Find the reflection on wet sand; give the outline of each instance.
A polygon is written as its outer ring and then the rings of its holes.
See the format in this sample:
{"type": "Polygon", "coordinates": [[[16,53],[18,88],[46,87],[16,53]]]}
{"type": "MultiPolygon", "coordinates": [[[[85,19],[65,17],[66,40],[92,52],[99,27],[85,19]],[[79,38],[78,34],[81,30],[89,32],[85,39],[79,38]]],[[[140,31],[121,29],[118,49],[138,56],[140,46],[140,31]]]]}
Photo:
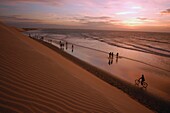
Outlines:
{"type": "Polygon", "coordinates": [[[170,86],[169,87],[170,82],[170,78],[169,77],[170,71],[166,68],[160,65],[154,65],[156,61],[153,61],[148,58],[155,58],[155,56],[151,57],[153,56],[150,54],[137,52],[135,51],[124,49],[108,45],[108,44],[100,42],[96,40],[90,40],[90,41],[83,39],[74,39],[68,38],[67,40],[63,40],[63,39],[59,40],[55,39],[53,42],[54,45],[58,46],[59,42],[60,41],[67,42],[72,46],[68,46],[68,50],[64,51],[88,63],[112,74],[132,84],[135,84],[135,79],[139,78],[143,72],[144,75],[145,73],[146,80],[149,85],[148,89],[147,87],[147,91],[148,91],[155,94],[167,99],[170,100],[169,92],[170,86]],[[116,54],[112,55],[115,57],[111,58],[108,58],[108,53],[111,51],[116,54]],[[101,47],[97,46],[102,44],[102,49],[95,49],[97,48],[101,48],[101,47]],[[73,54],[73,50],[76,45],[76,52],[75,50],[73,54]],[[89,43],[93,43],[92,47],[89,43]],[[145,56],[144,57],[144,58],[141,57],[145,56]]]}

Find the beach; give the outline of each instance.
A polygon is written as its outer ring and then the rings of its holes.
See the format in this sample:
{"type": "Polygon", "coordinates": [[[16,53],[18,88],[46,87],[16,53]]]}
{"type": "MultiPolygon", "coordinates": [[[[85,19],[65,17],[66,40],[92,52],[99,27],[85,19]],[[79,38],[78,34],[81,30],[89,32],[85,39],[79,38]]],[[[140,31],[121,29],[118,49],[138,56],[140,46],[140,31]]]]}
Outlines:
{"type": "Polygon", "coordinates": [[[138,32],[118,31],[91,30],[64,29],[41,29],[37,30],[33,30],[23,33],[26,35],[30,34],[33,37],[37,39],[44,37],[43,41],[53,45],[61,49],[59,42],[61,42],[65,45],[62,48],[65,52],[93,66],[110,74],[111,76],[116,77],[129,83],[134,86],[135,80],[140,78],[142,74],[145,76],[145,81],[149,85],[145,91],[169,101],[170,101],[169,90],[170,79],[169,77],[170,69],[169,71],[170,65],[169,50],[169,34],[167,33],[138,32]],[[109,52],[113,52],[114,54],[113,58],[109,59],[109,52]],[[119,53],[119,57],[115,57],[117,53],[119,53]],[[74,45],[74,48],[72,52],[72,45],[74,45]],[[65,46],[67,42],[67,47],[65,46]]]}
{"type": "Polygon", "coordinates": [[[34,40],[27,37],[22,34],[15,29],[7,26],[0,22],[0,33],[1,31],[0,46],[0,71],[1,77],[0,88],[0,111],[5,113],[20,112],[48,112],[52,113],[61,112],[105,112],[122,113],[126,112],[133,113],[137,112],[146,113],[153,112],[146,107],[131,98],[126,94],[120,90],[108,84],[82,68],[74,63],[65,58],[58,53],[39,43],[34,40]]]}
{"type": "Polygon", "coordinates": [[[67,52],[67,51],[62,48],[57,47],[56,43],[43,41],[44,40],[34,39],[39,42],[60,54],[64,57],[75,63],[81,67],[107,83],[121,90],[125,93],[127,94],[133,99],[139,102],[145,106],[157,112],[166,113],[166,112],[168,113],[170,109],[169,108],[170,104],[168,99],[162,98],[162,94],[160,92],[159,94],[161,95],[155,95],[152,91],[152,94],[149,90],[151,89],[147,87],[148,88],[143,88],[139,85],[132,84],[128,82],[123,79],[121,79],[115,75],[112,74],[107,71],[105,71],[96,66],[90,65],[92,64],[85,61],[81,60],[73,55],[73,53],[71,54],[67,52]]]}

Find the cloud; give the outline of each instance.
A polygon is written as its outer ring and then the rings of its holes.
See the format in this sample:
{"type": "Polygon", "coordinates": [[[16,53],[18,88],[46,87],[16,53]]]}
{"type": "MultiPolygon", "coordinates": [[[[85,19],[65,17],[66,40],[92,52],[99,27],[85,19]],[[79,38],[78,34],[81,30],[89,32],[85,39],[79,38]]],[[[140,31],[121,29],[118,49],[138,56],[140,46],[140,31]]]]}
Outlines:
{"type": "Polygon", "coordinates": [[[138,10],[136,9],[142,9],[142,7],[140,6],[134,6],[130,8],[138,10]]]}
{"type": "Polygon", "coordinates": [[[132,14],[136,14],[138,12],[134,11],[127,11],[123,12],[117,12],[116,15],[123,15],[132,14]]]}
{"type": "Polygon", "coordinates": [[[165,11],[161,11],[161,14],[170,14],[170,9],[166,9],[165,11]]]}
{"type": "Polygon", "coordinates": [[[103,0],[0,0],[1,4],[4,3],[7,5],[11,4],[14,5],[18,4],[19,3],[38,3],[47,5],[56,6],[68,4],[73,4],[77,6],[87,7],[90,8],[88,7],[93,8],[111,8],[116,5],[117,6],[121,6],[122,4],[123,3],[127,1],[125,0],[105,0],[107,1],[103,0]]]}
{"type": "Polygon", "coordinates": [[[85,19],[93,19],[106,20],[111,19],[111,17],[107,16],[101,16],[97,17],[89,16],[84,16],[85,19]]]}
{"type": "Polygon", "coordinates": [[[10,16],[0,16],[0,18],[2,21],[9,22],[40,22],[43,20],[37,19],[24,18],[20,15],[14,15],[10,16]]]}
{"type": "Polygon", "coordinates": [[[153,24],[151,23],[156,23],[157,21],[158,20],[147,18],[141,17],[137,17],[139,18],[135,18],[141,22],[146,23],[153,24]]]}
{"type": "Polygon", "coordinates": [[[87,0],[0,0],[1,3],[5,3],[6,5],[11,4],[26,3],[43,3],[43,4],[55,6],[56,5],[58,6],[59,5],[72,4],[81,6],[96,7],[96,6],[99,7],[107,4],[107,2],[99,1],[95,2],[97,1],[87,0]]]}
{"type": "Polygon", "coordinates": [[[102,25],[106,24],[104,25],[108,24],[112,24],[121,21],[119,20],[113,19],[112,17],[106,16],[85,16],[81,17],[74,17],[70,20],[74,20],[78,22],[78,23],[85,24],[89,24],[93,25],[91,24],[95,25],[100,24],[101,25],[102,23],[102,25]]]}
{"type": "Polygon", "coordinates": [[[139,18],[136,19],[143,20],[148,20],[148,18],[137,17],[139,18]]]}
{"type": "Polygon", "coordinates": [[[93,26],[97,26],[110,25],[110,23],[106,22],[89,22],[91,21],[85,23],[83,24],[90,26],[88,25],[93,26]]]}
{"type": "Polygon", "coordinates": [[[64,4],[62,3],[66,0],[11,0],[13,1],[9,0],[1,0],[1,4],[12,5],[14,5],[20,3],[41,3],[51,5],[59,5],[64,4]]]}
{"type": "Polygon", "coordinates": [[[118,28],[114,26],[118,26],[117,25],[111,24],[111,23],[107,21],[103,22],[99,21],[98,22],[88,21],[90,22],[86,22],[82,24],[82,28],[85,28],[90,29],[88,28],[93,29],[103,29],[103,30],[108,29],[112,29],[115,28],[113,27],[118,28]]]}
{"type": "Polygon", "coordinates": [[[37,25],[38,26],[42,25],[43,26],[47,26],[47,25],[54,27],[56,24],[58,28],[59,25],[64,26],[69,26],[74,24],[76,27],[76,25],[80,25],[91,28],[91,27],[95,28],[96,27],[105,27],[103,26],[108,27],[108,26],[110,27],[114,25],[118,22],[119,22],[119,20],[115,20],[108,16],[91,16],[75,17],[57,17],[53,20],[51,21],[47,21],[40,19],[35,19],[23,17],[22,15],[13,15],[9,16],[0,16],[0,20],[4,21],[5,23],[9,23],[10,25],[19,26],[19,27],[24,26],[33,26],[33,27],[37,25]],[[52,24],[54,25],[51,25],[52,24]]]}

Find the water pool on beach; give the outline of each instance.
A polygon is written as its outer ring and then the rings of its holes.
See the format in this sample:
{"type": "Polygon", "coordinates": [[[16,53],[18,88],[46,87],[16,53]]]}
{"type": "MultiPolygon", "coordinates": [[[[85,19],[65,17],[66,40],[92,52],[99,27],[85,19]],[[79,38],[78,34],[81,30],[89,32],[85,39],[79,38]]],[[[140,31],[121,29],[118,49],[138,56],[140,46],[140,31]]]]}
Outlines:
{"type": "Polygon", "coordinates": [[[134,84],[134,80],[144,74],[146,81],[150,86],[146,90],[150,92],[160,96],[170,101],[170,61],[170,34],[157,33],[155,34],[151,33],[131,32],[133,33],[125,32],[112,32],[110,33],[105,31],[102,33],[95,31],[96,32],[88,31],[89,32],[63,30],[59,31],[55,30],[42,30],[38,31],[26,32],[34,35],[43,36],[46,41],[51,40],[53,45],[59,46],[58,42],[60,41],[64,42],[68,42],[68,50],[64,46],[64,51],[90,64],[110,73],[115,76],[132,84],[134,84]],[[118,59],[114,56],[112,62],[109,66],[108,52],[113,52],[114,54],[119,53],[120,57],[118,59]],[[74,45],[73,53],[71,46],[74,45]],[[157,36],[154,39],[153,36],[157,36]]]}

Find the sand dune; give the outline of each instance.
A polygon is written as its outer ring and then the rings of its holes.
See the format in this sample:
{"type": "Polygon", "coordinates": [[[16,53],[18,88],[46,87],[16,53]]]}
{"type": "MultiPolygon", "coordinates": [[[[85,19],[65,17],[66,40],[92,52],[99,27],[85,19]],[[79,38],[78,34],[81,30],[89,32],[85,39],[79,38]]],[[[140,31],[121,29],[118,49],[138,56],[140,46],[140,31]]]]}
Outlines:
{"type": "Polygon", "coordinates": [[[59,54],[35,41],[27,37],[16,31],[16,29],[10,28],[0,23],[0,32],[1,36],[0,41],[0,73],[1,77],[0,82],[0,111],[4,113],[22,112],[27,113],[33,112],[37,113],[39,112],[43,113],[70,112],[100,112],[102,113],[107,112],[112,113],[110,112],[118,113],[125,112],[134,113],[139,112],[144,113],[152,112],[152,111],[133,100],[121,91],[111,86],[92,75],[91,74],[75,64],[64,58],[59,54]]]}

